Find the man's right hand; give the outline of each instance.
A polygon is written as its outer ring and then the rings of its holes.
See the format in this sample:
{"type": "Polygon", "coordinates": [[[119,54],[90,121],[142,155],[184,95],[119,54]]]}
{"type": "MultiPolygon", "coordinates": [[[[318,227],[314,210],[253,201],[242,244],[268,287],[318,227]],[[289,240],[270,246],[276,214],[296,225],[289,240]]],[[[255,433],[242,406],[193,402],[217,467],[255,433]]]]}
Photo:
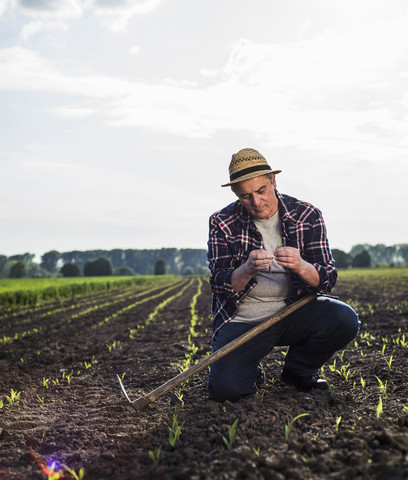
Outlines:
{"type": "Polygon", "coordinates": [[[270,269],[271,263],[274,257],[273,253],[269,252],[265,250],[254,250],[250,252],[248,260],[236,269],[232,274],[232,281],[231,281],[233,290],[237,292],[242,290],[254,275],[263,271],[270,269]]]}

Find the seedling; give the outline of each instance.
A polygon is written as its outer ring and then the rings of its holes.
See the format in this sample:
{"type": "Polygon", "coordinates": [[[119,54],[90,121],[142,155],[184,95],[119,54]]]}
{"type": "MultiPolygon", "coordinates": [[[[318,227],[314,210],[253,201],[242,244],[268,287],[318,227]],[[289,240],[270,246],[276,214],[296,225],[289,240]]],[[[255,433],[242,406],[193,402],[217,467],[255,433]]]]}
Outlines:
{"type": "Polygon", "coordinates": [[[85,472],[83,468],[79,468],[81,469],[76,474],[75,470],[71,469],[65,465],[62,466],[73,476],[75,480],[82,480],[84,477],[85,472]]]}
{"type": "Polygon", "coordinates": [[[174,447],[181,433],[182,425],[179,424],[177,418],[177,414],[175,411],[173,414],[173,422],[171,426],[166,422],[164,422],[167,427],[168,427],[169,433],[169,444],[173,447],[174,447]]]}
{"type": "Polygon", "coordinates": [[[338,431],[341,420],[342,417],[340,416],[336,418],[335,424],[335,428],[336,432],[338,431]]]}
{"type": "Polygon", "coordinates": [[[376,377],[379,383],[379,387],[381,392],[384,394],[385,398],[387,398],[387,385],[388,381],[387,380],[384,384],[378,377],[376,377]]]}
{"type": "Polygon", "coordinates": [[[2,402],[4,401],[0,400],[0,409],[3,408],[4,403],[2,402]]]}
{"type": "Polygon", "coordinates": [[[365,389],[366,383],[362,376],[361,375],[360,380],[362,388],[362,392],[364,395],[364,391],[365,389]]]}
{"type": "Polygon", "coordinates": [[[306,416],[308,415],[306,412],[295,417],[291,420],[288,420],[287,424],[286,422],[285,425],[284,431],[285,433],[285,439],[288,439],[290,431],[292,427],[292,426],[296,420],[304,416],[306,416]]]}
{"type": "Polygon", "coordinates": [[[232,446],[236,433],[236,431],[238,423],[238,417],[229,428],[228,433],[228,437],[226,437],[220,432],[218,432],[227,448],[229,451],[232,447],[232,446]]]}
{"type": "Polygon", "coordinates": [[[408,415],[408,407],[407,406],[403,406],[403,410],[405,414],[406,412],[408,415]]]}
{"type": "Polygon", "coordinates": [[[12,388],[11,391],[10,396],[6,396],[7,401],[9,402],[9,406],[12,407],[12,406],[16,406],[19,404],[20,396],[21,392],[14,391],[12,388]]]}
{"type": "Polygon", "coordinates": [[[155,465],[157,466],[159,462],[159,459],[162,446],[160,446],[157,451],[156,454],[151,450],[149,450],[148,454],[150,458],[151,458],[154,464],[155,465]]]}
{"type": "Polygon", "coordinates": [[[378,419],[380,416],[382,412],[383,408],[382,398],[380,395],[379,400],[379,402],[376,409],[376,418],[378,419]]]}
{"type": "Polygon", "coordinates": [[[259,394],[259,392],[256,396],[262,405],[264,399],[265,391],[263,391],[262,394],[259,394]]]}
{"type": "Polygon", "coordinates": [[[259,446],[255,448],[253,448],[254,453],[258,456],[260,455],[260,451],[261,447],[259,446]]]}
{"type": "Polygon", "coordinates": [[[385,357],[385,360],[389,368],[390,369],[391,369],[391,365],[393,360],[393,355],[391,355],[388,361],[385,357]]]}

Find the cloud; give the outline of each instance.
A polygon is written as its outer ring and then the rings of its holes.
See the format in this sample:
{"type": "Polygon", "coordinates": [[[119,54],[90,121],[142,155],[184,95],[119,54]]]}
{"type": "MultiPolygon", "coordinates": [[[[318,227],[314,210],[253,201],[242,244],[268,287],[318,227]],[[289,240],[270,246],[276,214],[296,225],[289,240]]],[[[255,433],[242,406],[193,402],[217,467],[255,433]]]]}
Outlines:
{"type": "Polygon", "coordinates": [[[161,4],[161,0],[0,0],[0,15],[10,12],[19,15],[23,18],[34,20],[23,26],[22,36],[27,41],[30,36],[46,29],[57,28],[68,29],[68,22],[81,17],[87,14],[101,18],[102,24],[112,31],[117,32],[123,31],[127,29],[129,23],[134,16],[147,14],[155,9],[161,4]]]}
{"type": "MultiPolygon", "coordinates": [[[[78,119],[97,114],[113,126],[137,127],[194,138],[207,138],[221,130],[247,131],[265,138],[265,142],[278,147],[289,146],[356,158],[367,156],[380,161],[387,151],[394,155],[406,155],[407,97],[404,83],[401,79],[407,70],[405,62],[408,43],[405,32],[406,16],[388,22],[384,21],[345,31],[331,29],[307,41],[297,41],[286,45],[274,43],[268,44],[258,43],[242,38],[233,45],[228,59],[222,69],[204,69],[205,77],[202,84],[181,79],[161,79],[150,83],[96,73],[86,74],[62,70],[32,51],[17,47],[0,50],[0,89],[54,92],[71,95],[74,101],[50,108],[51,113],[66,118],[78,119]]],[[[105,11],[123,12],[130,2],[122,2],[114,8],[103,1],[105,11]]],[[[157,2],[133,2],[135,8],[148,8],[157,2]]]]}

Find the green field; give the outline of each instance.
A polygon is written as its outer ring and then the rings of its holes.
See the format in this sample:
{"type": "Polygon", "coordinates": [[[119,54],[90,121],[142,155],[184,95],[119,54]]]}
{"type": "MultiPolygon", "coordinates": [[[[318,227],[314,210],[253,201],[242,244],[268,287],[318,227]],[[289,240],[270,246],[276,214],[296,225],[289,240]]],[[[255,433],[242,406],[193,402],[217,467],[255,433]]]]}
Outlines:
{"type": "Polygon", "coordinates": [[[44,278],[34,279],[30,278],[18,279],[0,279],[0,307],[11,307],[19,305],[35,305],[50,300],[87,294],[93,292],[125,287],[135,285],[144,285],[154,283],[164,283],[175,277],[167,275],[165,276],[144,276],[110,277],[86,277],[64,278],[44,278]]]}

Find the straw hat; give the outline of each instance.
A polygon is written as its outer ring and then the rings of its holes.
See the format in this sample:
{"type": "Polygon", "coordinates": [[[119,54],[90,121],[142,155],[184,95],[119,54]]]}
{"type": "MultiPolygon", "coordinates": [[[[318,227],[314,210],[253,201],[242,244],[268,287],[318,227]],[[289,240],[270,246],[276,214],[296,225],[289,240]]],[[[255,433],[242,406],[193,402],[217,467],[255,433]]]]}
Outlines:
{"type": "Polygon", "coordinates": [[[282,170],[272,170],[263,156],[256,150],[249,148],[245,148],[232,155],[232,158],[229,167],[230,182],[221,186],[224,187],[252,178],[263,175],[280,173],[282,170]]]}

